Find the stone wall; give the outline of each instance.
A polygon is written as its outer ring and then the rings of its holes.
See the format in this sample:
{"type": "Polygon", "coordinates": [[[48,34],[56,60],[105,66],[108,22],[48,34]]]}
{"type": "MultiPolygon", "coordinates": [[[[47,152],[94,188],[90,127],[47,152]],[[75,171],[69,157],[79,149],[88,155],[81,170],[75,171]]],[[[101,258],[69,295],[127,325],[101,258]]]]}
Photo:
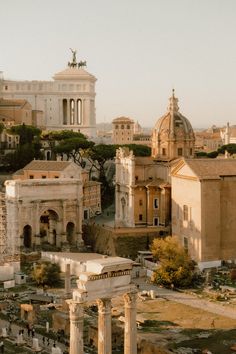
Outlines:
{"type": "Polygon", "coordinates": [[[93,252],[95,252],[112,256],[130,257],[132,259],[136,259],[138,251],[143,251],[148,250],[154,238],[158,237],[157,231],[148,230],[148,228],[138,228],[134,229],[124,228],[110,228],[106,226],[98,225],[94,223],[90,223],[83,226],[83,237],[85,244],[91,246],[93,252]]]}

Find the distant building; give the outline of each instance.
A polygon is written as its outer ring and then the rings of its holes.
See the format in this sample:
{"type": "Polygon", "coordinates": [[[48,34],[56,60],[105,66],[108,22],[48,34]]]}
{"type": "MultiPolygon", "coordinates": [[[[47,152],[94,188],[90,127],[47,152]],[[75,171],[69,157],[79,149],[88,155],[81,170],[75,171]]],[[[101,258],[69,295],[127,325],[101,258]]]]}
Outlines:
{"type": "Polygon", "coordinates": [[[32,107],[28,101],[24,99],[4,99],[0,98],[0,122],[4,124],[5,126],[9,127],[13,125],[17,125],[21,124],[32,125],[32,107]]]}
{"type": "Polygon", "coordinates": [[[194,155],[195,136],[191,125],[188,119],[186,118],[179,112],[178,101],[174,94],[174,89],[173,93],[169,100],[170,100],[170,104],[168,108],[168,112],[158,120],[153,130],[152,141],[152,156],[156,159],[166,160],[170,160],[182,157],[193,157],[194,155]]]}
{"type": "Polygon", "coordinates": [[[131,144],[133,140],[134,130],[134,121],[131,119],[127,117],[121,117],[114,119],[112,122],[113,128],[112,143],[115,144],[131,144]]]}
{"type": "Polygon", "coordinates": [[[96,78],[84,69],[86,62],[81,62],[77,63],[76,56],[76,51],[73,51],[73,58],[66,69],[54,75],[54,81],[23,81],[1,80],[1,84],[0,97],[8,100],[12,99],[16,100],[27,100],[32,107],[34,123],[38,126],[45,126],[47,130],[68,130],[79,131],[87,136],[92,137],[96,135],[95,100],[95,86],[96,78]],[[39,115],[40,122],[37,121],[37,115],[39,115]]]}
{"type": "Polygon", "coordinates": [[[236,144],[236,126],[230,126],[229,123],[227,123],[226,128],[222,130],[221,131],[221,137],[223,141],[223,145],[232,144],[236,144]]]}
{"type": "Polygon", "coordinates": [[[235,237],[236,231],[236,159],[181,159],[172,170],[172,235],[176,235],[184,246],[192,258],[203,268],[221,265],[221,260],[236,260],[236,241],[235,237]]]}
{"type": "Polygon", "coordinates": [[[195,150],[198,151],[203,151],[208,152],[215,151],[224,144],[223,141],[221,134],[221,130],[220,128],[213,125],[213,126],[205,130],[195,132],[195,139],[196,137],[195,144],[195,150]]]}
{"type": "Polygon", "coordinates": [[[151,135],[146,133],[147,134],[144,134],[140,125],[137,121],[135,124],[134,120],[127,117],[118,117],[120,118],[115,118],[112,122],[113,127],[112,134],[112,143],[118,145],[133,144],[151,146],[151,135]]]}

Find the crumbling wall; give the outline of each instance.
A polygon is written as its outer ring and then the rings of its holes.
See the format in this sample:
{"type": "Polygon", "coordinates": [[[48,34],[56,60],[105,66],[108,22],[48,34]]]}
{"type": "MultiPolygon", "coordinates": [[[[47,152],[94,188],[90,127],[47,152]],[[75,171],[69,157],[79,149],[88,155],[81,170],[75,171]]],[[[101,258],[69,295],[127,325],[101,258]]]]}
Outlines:
{"type": "Polygon", "coordinates": [[[153,231],[149,231],[145,230],[136,232],[132,230],[127,229],[126,233],[124,229],[121,230],[100,225],[93,223],[89,223],[83,226],[83,237],[85,244],[91,246],[92,251],[103,254],[114,256],[128,257],[134,260],[137,256],[138,251],[143,251],[148,250],[154,238],[157,237],[157,233],[153,231]]]}

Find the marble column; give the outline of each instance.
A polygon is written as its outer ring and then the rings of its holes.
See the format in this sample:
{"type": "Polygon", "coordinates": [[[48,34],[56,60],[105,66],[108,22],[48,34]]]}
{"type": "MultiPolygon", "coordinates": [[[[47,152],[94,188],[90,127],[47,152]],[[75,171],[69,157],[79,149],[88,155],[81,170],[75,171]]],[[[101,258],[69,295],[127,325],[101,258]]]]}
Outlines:
{"type": "Polygon", "coordinates": [[[124,354],[137,354],[137,336],[136,315],[136,292],[132,292],[124,295],[125,313],[125,323],[124,344],[124,354]]]}
{"type": "Polygon", "coordinates": [[[69,306],[70,316],[70,343],[69,354],[84,354],[83,345],[83,303],[79,303],[75,301],[71,300],[67,300],[66,302],[67,302],[69,306]]]}
{"type": "Polygon", "coordinates": [[[112,352],[112,347],[111,326],[111,299],[99,299],[98,301],[97,299],[98,311],[98,354],[111,354],[112,352]]]}
{"type": "Polygon", "coordinates": [[[65,295],[68,296],[71,292],[71,277],[70,264],[68,263],[67,265],[66,263],[65,279],[65,295]]]}

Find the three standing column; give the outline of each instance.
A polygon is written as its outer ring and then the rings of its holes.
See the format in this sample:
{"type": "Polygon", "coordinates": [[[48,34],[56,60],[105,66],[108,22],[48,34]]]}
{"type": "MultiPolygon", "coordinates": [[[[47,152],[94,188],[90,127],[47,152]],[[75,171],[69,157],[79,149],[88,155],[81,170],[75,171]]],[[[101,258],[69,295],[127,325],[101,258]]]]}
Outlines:
{"type": "Polygon", "coordinates": [[[137,336],[136,315],[136,292],[132,292],[124,295],[125,313],[125,321],[124,342],[124,354],[137,354],[137,336]]]}
{"type": "Polygon", "coordinates": [[[111,299],[99,299],[98,301],[97,299],[98,311],[98,354],[111,354],[112,352],[112,346],[111,325],[111,299]]]}

